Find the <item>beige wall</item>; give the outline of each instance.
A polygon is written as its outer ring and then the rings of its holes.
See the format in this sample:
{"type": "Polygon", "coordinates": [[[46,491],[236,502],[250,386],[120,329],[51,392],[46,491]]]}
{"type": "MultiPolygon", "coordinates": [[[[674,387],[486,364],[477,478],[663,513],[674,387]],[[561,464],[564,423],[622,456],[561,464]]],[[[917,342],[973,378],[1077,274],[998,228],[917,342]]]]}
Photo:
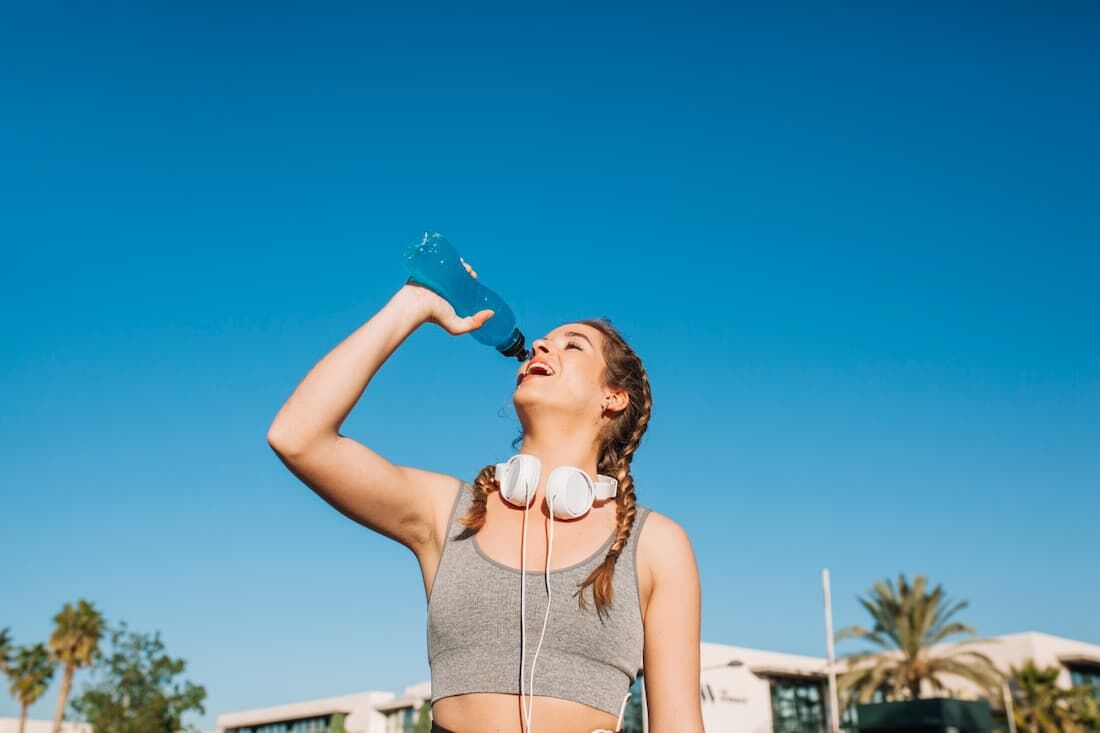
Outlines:
{"type": "MultiPolygon", "coordinates": [[[[1069,670],[1059,661],[1059,656],[1073,656],[1089,658],[1100,664],[1100,645],[1083,642],[1038,632],[1023,632],[984,639],[961,647],[981,652],[990,658],[998,669],[1007,674],[1010,666],[1021,667],[1030,657],[1039,667],[1058,666],[1061,670],[1057,684],[1067,688],[1071,686],[1069,670]]],[[[976,697],[980,695],[980,689],[971,682],[955,676],[945,675],[943,679],[963,697],[976,697]]],[[[933,650],[945,651],[958,646],[957,644],[937,645],[933,650]]]]}

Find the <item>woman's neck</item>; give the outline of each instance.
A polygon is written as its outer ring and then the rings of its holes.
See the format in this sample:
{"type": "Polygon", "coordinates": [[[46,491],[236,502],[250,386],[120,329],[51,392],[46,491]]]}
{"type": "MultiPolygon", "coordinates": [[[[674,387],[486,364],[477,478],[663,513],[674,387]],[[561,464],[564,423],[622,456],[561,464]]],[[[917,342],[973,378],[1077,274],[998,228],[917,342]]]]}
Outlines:
{"type": "Polygon", "coordinates": [[[544,487],[548,476],[558,466],[568,466],[583,469],[594,482],[598,471],[598,458],[594,446],[586,446],[570,441],[539,441],[533,436],[526,435],[519,452],[536,456],[540,463],[540,488],[544,487]]]}

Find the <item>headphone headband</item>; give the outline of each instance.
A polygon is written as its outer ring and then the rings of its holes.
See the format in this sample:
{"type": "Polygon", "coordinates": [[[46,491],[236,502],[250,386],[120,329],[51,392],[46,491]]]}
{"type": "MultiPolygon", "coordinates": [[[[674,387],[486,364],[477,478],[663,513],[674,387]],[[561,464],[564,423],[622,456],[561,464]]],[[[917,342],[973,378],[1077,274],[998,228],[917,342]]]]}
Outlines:
{"type": "Polygon", "coordinates": [[[610,476],[602,474],[597,474],[597,479],[594,483],[595,498],[603,500],[615,497],[617,493],[618,480],[610,476]]]}

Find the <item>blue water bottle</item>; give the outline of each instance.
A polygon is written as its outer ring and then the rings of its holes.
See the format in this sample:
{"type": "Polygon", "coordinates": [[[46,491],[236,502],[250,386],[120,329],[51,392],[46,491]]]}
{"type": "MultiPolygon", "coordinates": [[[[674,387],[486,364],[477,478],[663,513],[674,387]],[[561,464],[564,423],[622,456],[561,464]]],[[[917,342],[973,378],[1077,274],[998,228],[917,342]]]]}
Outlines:
{"type": "Polygon", "coordinates": [[[407,246],[404,253],[405,267],[411,274],[407,282],[423,286],[437,293],[450,303],[459,317],[466,317],[486,308],[495,312],[483,325],[471,332],[478,342],[495,348],[504,356],[526,361],[530,355],[524,347],[525,338],[516,326],[513,312],[500,296],[470,275],[461,262],[458,253],[450,242],[437,232],[425,232],[419,241],[407,246]]]}

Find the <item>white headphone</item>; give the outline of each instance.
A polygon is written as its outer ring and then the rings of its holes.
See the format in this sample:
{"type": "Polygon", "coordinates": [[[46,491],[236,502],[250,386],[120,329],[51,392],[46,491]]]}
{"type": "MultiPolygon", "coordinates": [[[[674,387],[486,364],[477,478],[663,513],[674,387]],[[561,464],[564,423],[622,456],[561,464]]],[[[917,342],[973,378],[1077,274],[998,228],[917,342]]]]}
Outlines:
{"type": "MultiPolygon", "coordinates": [[[[534,692],[533,687],[534,669],[545,632],[550,610],[550,591],[549,572],[553,539],[554,518],[571,519],[582,517],[589,512],[595,500],[612,498],[617,494],[618,481],[610,476],[599,474],[594,482],[583,469],[571,466],[558,466],[552,470],[547,480],[546,499],[550,509],[550,526],[545,569],[545,582],[547,593],[547,607],[542,630],[532,663],[530,703],[525,702],[523,671],[526,644],[525,607],[527,514],[537,489],[541,471],[541,463],[537,456],[520,453],[502,463],[497,463],[495,475],[499,485],[501,496],[512,505],[524,507],[524,515],[521,562],[521,623],[522,633],[520,675],[520,693],[527,733],[530,733],[534,692]]],[[[615,730],[621,728],[626,703],[630,696],[628,691],[615,730]]]]}
{"type": "MultiPolygon", "coordinates": [[[[613,498],[617,492],[618,480],[609,476],[598,473],[595,483],[584,470],[570,466],[559,466],[552,470],[547,481],[546,494],[551,513],[561,519],[572,519],[584,516],[592,507],[594,500],[613,498]]],[[[529,454],[517,454],[506,462],[496,464],[496,477],[499,482],[502,497],[515,506],[528,507],[536,492],[541,469],[539,457],[529,454]]]]}

